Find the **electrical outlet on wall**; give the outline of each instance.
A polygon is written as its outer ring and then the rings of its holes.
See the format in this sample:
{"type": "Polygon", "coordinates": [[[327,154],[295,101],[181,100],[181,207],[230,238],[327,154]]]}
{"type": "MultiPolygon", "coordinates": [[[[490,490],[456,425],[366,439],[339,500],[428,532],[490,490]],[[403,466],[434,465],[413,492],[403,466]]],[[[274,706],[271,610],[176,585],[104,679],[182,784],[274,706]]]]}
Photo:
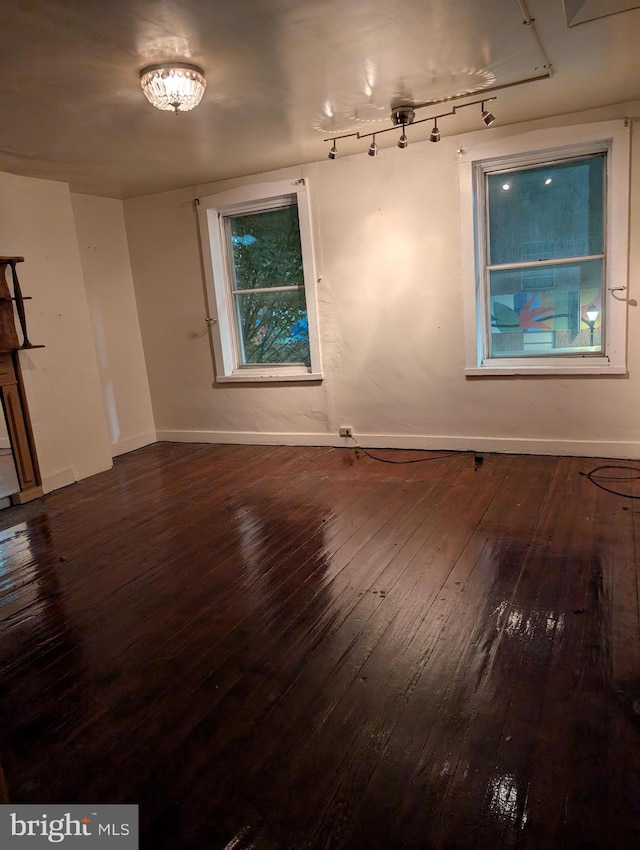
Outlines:
{"type": "Polygon", "coordinates": [[[343,425],[339,427],[339,435],[342,437],[353,437],[353,431],[352,426],[343,425]]]}

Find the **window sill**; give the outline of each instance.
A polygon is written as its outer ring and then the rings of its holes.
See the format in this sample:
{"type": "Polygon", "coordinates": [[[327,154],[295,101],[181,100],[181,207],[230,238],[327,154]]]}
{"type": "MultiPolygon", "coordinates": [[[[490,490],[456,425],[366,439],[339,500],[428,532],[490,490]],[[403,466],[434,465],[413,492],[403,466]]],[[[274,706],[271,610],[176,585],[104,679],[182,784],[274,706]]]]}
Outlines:
{"type": "Polygon", "coordinates": [[[487,364],[482,366],[465,368],[465,377],[481,377],[522,376],[526,375],[537,376],[553,375],[559,377],[567,375],[627,375],[627,369],[625,365],[613,365],[607,361],[601,361],[596,363],[586,364],[557,364],[553,365],[533,364],[487,364]]]}
{"type": "Polygon", "coordinates": [[[216,377],[216,383],[263,383],[268,382],[272,383],[291,382],[314,381],[318,382],[323,380],[323,374],[306,372],[302,373],[279,373],[247,372],[243,371],[223,376],[216,377]]]}

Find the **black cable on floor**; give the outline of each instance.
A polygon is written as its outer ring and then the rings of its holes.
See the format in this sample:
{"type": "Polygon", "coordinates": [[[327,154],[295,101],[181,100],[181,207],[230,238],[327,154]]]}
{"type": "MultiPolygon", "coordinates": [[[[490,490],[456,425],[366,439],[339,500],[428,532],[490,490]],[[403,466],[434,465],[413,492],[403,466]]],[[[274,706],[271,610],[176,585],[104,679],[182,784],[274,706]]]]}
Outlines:
{"type": "Polygon", "coordinates": [[[595,486],[604,491],[615,495],[636,500],[640,499],[640,495],[634,495],[618,491],[604,485],[599,481],[612,481],[629,482],[640,479],[640,468],[626,465],[601,465],[588,472],[581,471],[578,473],[592,482],[595,486]],[[635,473],[634,475],[629,475],[625,477],[618,475],[606,475],[598,474],[605,470],[622,470],[635,473]]]}
{"type": "Polygon", "coordinates": [[[360,446],[357,440],[353,436],[349,437],[355,442],[355,449],[361,452],[368,457],[374,460],[381,462],[393,464],[400,464],[417,463],[441,459],[447,458],[461,453],[457,452],[452,452],[440,455],[413,459],[397,460],[379,457],[372,454],[366,449],[360,446]]]}

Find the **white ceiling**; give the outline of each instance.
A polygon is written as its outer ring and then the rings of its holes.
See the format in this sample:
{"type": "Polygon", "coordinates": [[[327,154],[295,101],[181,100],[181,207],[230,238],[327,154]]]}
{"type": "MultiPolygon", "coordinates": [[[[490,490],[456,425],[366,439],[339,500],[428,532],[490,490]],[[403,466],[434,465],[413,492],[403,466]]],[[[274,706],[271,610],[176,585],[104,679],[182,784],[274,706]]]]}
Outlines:
{"type": "MultiPolygon", "coordinates": [[[[460,4],[445,0],[162,0],[2,0],[3,71],[0,77],[0,168],[14,173],[70,182],[73,191],[123,198],[218,180],[323,158],[329,150],[323,138],[353,129],[367,132],[389,126],[390,105],[399,100],[421,103],[506,84],[545,73],[545,51],[553,66],[553,78],[503,90],[490,108],[502,124],[640,99],[640,8],[609,15],[635,4],[604,0],[608,17],[584,23],[594,12],[594,0],[566,0],[566,15],[562,0],[489,0],[460,4]],[[176,115],[156,110],[145,100],[139,84],[139,69],[148,64],[184,59],[204,67],[208,83],[203,102],[193,112],[176,115]],[[522,19],[529,11],[544,52],[522,19]]],[[[479,109],[472,108],[438,123],[443,135],[481,127],[479,109]]],[[[339,147],[341,154],[364,150],[364,142],[347,138],[339,147]]],[[[411,129],[409,139],[426,138],[429,123],[411,129]]],[[[448,110],[443,106],[419,110],[417,119],[448,110]]],[[[391,133],[378,138],[380,146],[396,142],[391,133]]]]}

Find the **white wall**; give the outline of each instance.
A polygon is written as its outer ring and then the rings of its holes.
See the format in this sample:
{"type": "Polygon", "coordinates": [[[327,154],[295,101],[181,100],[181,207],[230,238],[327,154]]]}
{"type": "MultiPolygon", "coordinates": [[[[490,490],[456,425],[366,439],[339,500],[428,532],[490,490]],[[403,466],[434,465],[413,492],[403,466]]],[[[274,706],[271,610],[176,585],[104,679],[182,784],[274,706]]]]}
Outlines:
{"type": "MultiPolygon", "coordinates": [[[[193,198],[244,183],[279,179],[296,171],[280,172],[125,201],[125,216],[149,377],[159,439],[327,444],[349,444],[336,436],[339,424],[351,424],[363,445],[640,457],[640,307],[629,307],[629,377],[464,378],[464,362],[457,149],[482,141],[543,126],[579,123],[634,114],[634,104],[586,114],[446,138],[438,144],[412,143],[406,151],[387,147],[373,160],[366,153],[308,165],[301,170],[309,182],[316,250],[324,380],[320,385],[280,386],[213,385],[212,353],[204,319],[207,312],[193,198]]],[[[633,140],[630,281],[630,298],[638,295],[640,249],[633,237],[640,224],[640,144],[633,140]]]]}
{"type": "Polygon", "coordinates": [[[100,375],[102,394],[109,430],[112,455],[118,455],[156,441],[155,429],[134,291],[121,201],[72,193],[71,198],[100,375]]]}
{"type": "Polygon", "coordinates": [[[26,306],[30,342],[44,344],[47,348],[21,352],[20,356],[44,487],[47,491],[109,468],[112,462],[106,419],[100,391],[100,383],[69,190],[66,184],[0,173],[0,239],[3,255],[23,255],[26,261],[17,267],[23,293],[33,298],[26,306]]]}

